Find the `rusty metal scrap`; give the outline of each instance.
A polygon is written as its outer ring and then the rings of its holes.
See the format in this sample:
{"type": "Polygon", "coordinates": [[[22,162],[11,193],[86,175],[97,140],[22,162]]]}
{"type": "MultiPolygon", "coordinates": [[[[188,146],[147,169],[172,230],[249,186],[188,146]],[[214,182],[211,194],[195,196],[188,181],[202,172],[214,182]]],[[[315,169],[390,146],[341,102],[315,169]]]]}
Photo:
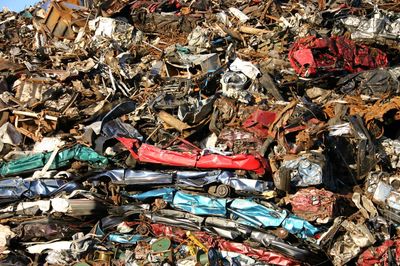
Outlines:
{"type": "Polygon", "coordinates": [[[0,265],[238,265],[398,265],[400,258],[400,75],[399,39],[400,31],[400,5],[394,0],[359,1],[187,0],[53,0],[41,1],[18,12],[2,9],[0,16],[0,265]]]}

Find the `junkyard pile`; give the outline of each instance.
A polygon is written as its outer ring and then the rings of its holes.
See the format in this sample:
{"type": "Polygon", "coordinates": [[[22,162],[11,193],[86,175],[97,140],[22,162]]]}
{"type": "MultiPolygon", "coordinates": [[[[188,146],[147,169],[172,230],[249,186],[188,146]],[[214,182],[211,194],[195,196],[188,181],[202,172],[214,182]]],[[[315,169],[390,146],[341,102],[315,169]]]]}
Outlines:
{"type": "Polygon", "coordinates": [[[0,265],[9,265],[273,265],[400,265],[400,3],[396,0],[313,0],[166,0],[142,1],[120,0],[53,0],[41,2],[19,13],[3,10],[0,14],[0,265]]]}

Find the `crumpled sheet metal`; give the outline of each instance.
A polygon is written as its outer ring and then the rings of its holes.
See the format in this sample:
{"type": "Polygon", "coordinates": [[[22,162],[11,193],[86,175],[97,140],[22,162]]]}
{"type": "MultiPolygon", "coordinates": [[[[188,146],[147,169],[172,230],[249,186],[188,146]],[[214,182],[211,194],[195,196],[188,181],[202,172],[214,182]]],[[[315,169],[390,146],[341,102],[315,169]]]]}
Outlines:
{"type": "Polygon", "coordinates": [[[200,19],[199,17],[193,15],[181,16],[176,16],[175,14],[165,13],[150,13],[146,10],[145,12],[142,9],[141,14],[135,12],[132,17],[133,25],[138,29],[146,33],[155,33],[176,35],[178,33],[184,33],[188,34],[195,28],[200,19]],[[146,13],[142,16],[143,12],[146,13]]]}
{"type": "MultiPolygon", "coordinates": [[[[182,228],[172,226],[168,226],[163,224],[160,224],[154,223],[150,225],[154,234],[158,236],[167,236],[177,242],[181,242],[186,239],[187,239],[187,235],[186,231],[181,229],[182,228]]],[[[215,240],[212,236],[205,232],[201,231],[193,231],[192,234],[198,239],[208,248],[210,248],[216,245],[215,240]]]]}
{"type": "Polygon", "coordinates": [[[132,43],[133,39],[133,28],[130,24],[123,21],[112,18],[101,17],[97,17],[97,18],[88,22],[89,29],[95,33],[92,38],[94,42],[101,42],[103,38],[109,38],[120,44],[120,45],[124,47],[128,47],[132,43]]]}
{"type": "Polygon", "coordinates": [[[15,233],[11,230],[9,226],[0,224],[0,250],[2,253],[8,251],[6,250],[9,242],[15,235],[15,233]]]}
{"type": "Polygon", "coordinates": [[[121,234],[110,234],[108,237],[108,239],[112,242],[114,242],[122,244],[137,244],[138,241],[142,241],[145,239],[140,235],[121,234]]]}
{"type": "Polygon", "coordinates": [[[319,230],[308,222],[295,216],[290,214],[285,210],[279,210],[281,209],[274,210],[266,207],[262,205],[248,200],[240,199],[234,199],[228,207],[228,211],[237,216],[241,218],[246,221],[237,220],[241,223],[248,224],[257,227],[262,226],[266,228],[271,227],[276,227],[281,226],[288,231],[293,234],[297,235],[302,238],[305,238],[309,236],[314,236],[319,230]]]}
{"type": "Polygon", "coordinates": [[[27,251],[32,254],[39,254],[43,252],[45,250],[53,250],[57,251],[70,250],[73,242],[71,241],[59,241],[55,242],[49,243],[38,244],[27,247],[27,251]]]}
{"type": "Polygon", "coordinates": [[[163,172],[144,170],[120,169],[115,169],[100,173],[86,179],[91,182],[98,181],[106,181],[110,180],[112,184],[127,185],[135,185],[139,186],[148,185],[172,185],[176,183],[177,186],[183,188],[203,188],[212,184],[223,184],[231,187],[238,191],[257,193],[262,193],[273,189],[272,182],[265,181],[246,178],[243,178],[230,171],[189,171],[163,172]]]}
{"type": "Polygon", "coordinates": [[[157,223],[165,225],[174,226],[178,227],[185,230],[200,231],[205,218],[189,213],[184,212],[175,210],[160,210],[155,213],[149,213],[145,216],[150,219],[153,223],[157,223]]]}
{"type": "Polygon", "coordinates": [[[60,213],[67,214],[73,216],[82,216],[91,215],[99,211],[104,210],[105,206],[98,201],[94,199],[87,199],[83,198],[73,199],[67,199],[59,197],[55,197],[48,200],[26,201],[20,202],[14,206],[9,206],[1,209],[0,211],[3,213],[15,213],[18,215],[34,216],[38,214],[60,213]]]}
{"type": "Polygon", "coordinates": [[[129,101],[125,101],[127,102],[123,102],[117,105],[105,115],[104,116],[101,121],[100,131],[103,131],[105,124],[113,120],[118,118],[123,115],[127,114],[135,110],[136,109],[136,105],[135,102],[129,101]]]}
{"type": "Polygon", "coordinates": [[[248,84],[248,80],[246,76],[242,73],[238,72],[225,72],[221,78],[220,82],[222,87],[222,94],[227,97],[229,98],[236,99],[241,102],[243,103],[247,103],[251,102],[252,98],[252,96],[250,92],[245,89],[245,88],[248,84]]]}
{"type": "Polygon", "coordinates": [[[335,201],[336,201],[334,193],[327,191],[323,189],[309,188],[301,189],[295,194],[290,197],[290,205],[291,203],[293,213],[302,218],[308,221],[323,220],[327,218],[333,218],[334,213],[335,201]]]}
{"type": "Polygon", "coordinates": [[[206,217],[204,221],[204,225],[205,225],[207,229],[216,234],[227,239],[234,240],[243,235],[247,233],[248,233],[250,227],[245,226],[231,220],[225,219],[227,218],[215,217],[206,217]]]}
{"type": "Polygon", "coordinates": [[[62,191],[69,193],[79,188],[79,186],[76,182],[59,179],[50,179],[34,180],[30,180],[19,178],[15,178],[13,179],[5,179],[0,181],[0,199],[9,199],[34,198],[40,196],[44,197],[50,196],[62,191]]]}
{"type": "Polygon", "coordinates": [[[370,18],[354,16],[348,16],[340,20],[343,24],[351,33],[351,38],[354,40],[374,40],[379,38],[392,40],[396,41],[400,41],[400,17],[393,15],[387,15],[380,11],[376,9],[370,18]]]}
{"type": "Polygon", "coordinates": [[[74,27],[78,26],[80,27],[84,27],[87,14],[86,10],[82,7],[74,4],[61,1],[51,1],[44,22],[44,26],[46,31],[53,35],[57,37],[62,38],[74,39],[76,33],[74,31],[74,27]]]}
{"type": "Polygon", "coordinates": [[[249,224],[255,226],[273,227],[277,227],[281,225],[283,221],[287,218],[288,214],[287,212],[283,212],[276,210],[269,209],[252,201],[247,200],[243,199],[235,199],[229,206],[229,210],[234,214],[245,220],[249,224]]]}
{"type": "Polygon", "coordinates": [[[374,236],[370,231],[365,224],[356,224],[351,221],[344,220],[340,225],[346,230],[340,241],[336,241],[330,249],[329,251],[329,255],[332,256],[334,265],[344,265],[363,251],[363,249],[368,247],[374,244],[376,240],[374,236]]]}
{"type": "Polygon", "coordinates": [[[296,73],[303,77],[309,77],[323,74],[327,72],[340,71],[344,70],[350,72],[355,72],[387,66],[388,62],[387,55],[380,50],[375,48],[368,48],[367,46],[354,43],[353,41],[341,36],[328,38],[318,38],[312,35],[303,38],[299,38],[292,46],[289,52],[289,60],[296,73]]]}
{"type": "Polygon", "coordinates": [[[115,170],[110,170],[96,175],[89,178],[88,177],[88,181],[92,181],[101,180],[105,178],[110,179],[111,182],[115,184],[126,185],[140,185],[159,184],[157,185],[166,184],[172,184],[173,178],[171,174],[162,173],[160,172],[139,170],[125,169],[113,169],[115,170]]]}
{"type": "Polygon", "coordinates": [[[183,210],[192,213],[196,215],[207,215],[226,216],[226,209],[227,199],[219,199],[198,195],[193,195],[178,191],[175,194],[173,199],[172,204],[175,208],[183,210]]]}
{"type": "Polygon", "coordinates": [[[232,242],[226,241],[221,239],[218,243],[218,247],[222,250],[231,251],[246,255],[250,257],[276,265],[298,265],[298,263],[294,261],[284,257],[282,255],[272,252],[259,249],[253,248],[242,243],[232,242]]]}
{"type": "Polygon", "coordinates": [[[237,128],[231,129],[233,128],[223,128],[220,132],[218,136],[215,135],[217,143],[217,146],[226,147],[231,150],[235,153],[243,153],[256,154],[261,152],[261,148],[263,144],[263,138],[258,137],[253,133],[249,132],[244,129],[237,128]]]}
{"type": "Polygon", "coordinates": [[[164,188],[162,188],[148,191],[132,195],[127,194],[127,196],[132,197],[130,198],[136,199],[141,201],[145,201],[149,199],[153,199],[158,197],[162,197],[165,201],[170,202],[172,202],[174,194],[174,193],[176,190],[176,189],[168,187],[164,188]]]}
{"type": "MultiPolygon", "coordinates": [[[[163,223],[161,224],[152,224],[151,227],[158,232],[158,230],[164,231],[164,234],[179,242],[185,238],[185,233],[182,229],[195,231],[203,229],[209,232],[213,232],[222,237],[233,240],[238,240],[249,235],[250,233],[250,239],[264,245],[265,248],[271,249],[283,255],[294,259],[298,261],[309,262],[321,262],[322,260],[318,254],[314,254],[306,249],[293,246],[271,234],[263,232],[251,227],[220,217],[208,217],[203,219],[198,216],[189,215],[178,211],[163,210],[158,214],[153,214],[148,216],[152,221],[154,223],[163,223]],[[204,224],[204,226],[199,226],[200,224],[204,224]],[[175,229],[172,232],[172,227],[175,229]]],[[[204,239],[200,238],[211,246],[214,246],[214,242],[209,239],[204,239]]],[[[204,232],[194,232],[196,235],[204,232]]]]}
{"type": "Polygon", "coordinates": [[[291,233],[303,238],[314,236],[319,230],[308,222],[300,218],[290,214],[285,210],[268,208],[251,200],[239,199],[218,199],[204,196],[185,193],[180,191],[176,192],[174,188],[162,188],[141,193],[134,195],[127,195],[129,197],[143,201],[156,198],[162,198],[174,208],[186,211],[197,215],[228,216],[226,215],[237,217],[237,222],[245,225],[249,225],[254,227],[275,228],[281,226],[291,233]]]}
{"type": "Polygon", "coordinates": [[[251,257],[235,252],[229,251],[225,251],[221,250],[220,252],[221,256],[222,257],[232,265],[233,264],[237,263],[240,265],[249,265],[262,266],[268,264],[265,262],[258,261],[256,260],[251,258],[251,257]]]}
{"type": "Polygon", "coordinates": [[[187,37],[188,43],[189,46],[193,46],[201,48],[211,48],[211,44],[208,41],[208,37],[211,32],[209,29],[200,27],[201,26],[197,26],[187,37]]]}
{"type": "Polygon", "coordinates": [[[195,166],[197,168],[210,169],[214,168],[221,169],[234,169],[252,171],[257,174],[261,175],[266,172],[266,167],[267,162],[262,158],[258,158],[253,155],[247,154],[240,154],[228,156],[224,155],[214,154],[208,154],[206,155],[201,155],[197,160],[195,166]]]}
{"type": "Polygon", "coordinates": [[[320,161],[313,159],[313,156],[306,155],[302,155],[295,159],[290,160],[286,160],[281,164],[281,168],[288,169],[290,178],[290,182],[293,186],[298,187],[305,187],[309,186],[318,185],[323,182],[324,168],[324,161],[320,161]]]}
{"type": "Polygon", "coordinates": [[[241,58],[236,58],[229,67],[231,71],[238,72],[240,72],[244,74],[250,79],[254,80],[255,78],[261,74],[258,68],[250,62],[239,59],[241,58]]]}
{"type": "Polygon", "coordinates": [[[137,130],[130,124],[122,122],[120,119],[115,119],[102,124],[101,127],[101,132],[105,137],[113,139],[113,138],[122,136],[126,137],[135,138],[142,140],[143,138],[137,130]]]}
{"type": "Polygon", "coordinates": [[[23,138],[21,134],[17,131],[13,125],[8,122],[6,123],[0,127],[0,139],[2,143],[14,145],[19,145],[22,141],[23,138]]]}
{"type": "Polygon", "coordinates": [[[253,113],[244,121],[242,125],[245,130],[246,128],[246,130],[254,133],[259,137],[263,139],[267,137],[269,135],[269,131],[268,131],[271,124],[275,121],[277,114],[273,112],[268,111],[264,111],[258,109],[253,113]]]}
{"type": "MultiPolygon", "coordinates": [[[[278,253],[261,249],[254,248],[242,243],[232,242],[221,239],[215,239],[208,234],[204,232],[196,232],[196,231],[192,233],[204,244],[209,248],[215,246],[216,246],[222,250],[235,252],[246,255],[253,258],[257,260],[266,262],[270,264],[279,265],[299,265],[296,261],[286,257],[278,253]]],[[[167,226],[160,224],[153,224],[151,225],[153,233],[159,236],[166,236],[170,237],[176,241],[181,242],[186,239],[186,232],[175,227],[167,226]]]]}
{"type": "Polygon", "coordinates": [[[381,144],[386,154],[389,158],[391,167],[394,169],[400,168],[400,162],[399,158],[400,152],[400,140],[397,139],[393,140],[388,138],[381,140],[381,144]]]}
{"type": "MultiPolygon", "coordinates": [[[[219,69],[220,68],[220,64],[218,55],[216,53],[206,54],[201,54],[193,55],[178,51],[177,55],[179,59],[179,63],[180,65],[181,63],[184,68],[191,67],[200,66],[203,72],[205,73],[209,72],[213,72],[219,69]]],[[[180,67],[177,63],[173,64],[176,67],[180,67]]]]}
{"type": "Polygon", "coordinates": [[[206,228],[212,232],[217,234],[222,237],[232,240],[239,240],[249,235],[250,239],[259,243],[263,245],[265,248],[273,250],[280,253],[285,256],[292,258],[298,261],[306,262],[310,263],[314,262],[317,263],[323,260],[319,255],[313,253],[307,249],[299,247],[297,247],[285,242],[281,239],[274,235],[265,231],[241,224],[237,222],[223,218],[217,217],[206,217],[204,223],[206,228]]]}
{"type": "Polygon", "coordinates": [[[394,240],[387,240],[380,245],[376,247],[372,247],[366,250],[362,253],[357,261],[357,265],[362,266],[366,266],[383,265],[387,266],[392,265],[400,265],[400,242],[399,238],[394,240]]]}
{"type": "MultiPolygon", "coordinates": [[[[90,148],[83,146],[79,145],[75,145],[74,147],[64,150],[56,154],[56,155],[48,170],[57,169],[70,165],[73,160],[85,161],[91,164],[95,167],[105,167],[108,163],[108,159],[105,157],[97,153],[90,148]]],[[[38,169],[43,168],[50,159],[53,153],[37,153],[39,154],[30,155],[17,160],[11,161],[0,165],[0,175],[4,177],[5,176],[17,175],[19,174],[30,173],[38,169]]]]}
{"type": "Polygon", "coordinates": [[[317,264],[324,260],[320,254],[315,254],[308,249],[292,245],[287,243],[275,236],[271,236],[271,234],[255,230],[251,230],[250,239],[258,242],[268,249],[272,249],[273,250],[297,261],[305,262],[310,264],[315,263],[317,264]]]}
{"type": "Polygon", "coordinates": [[[55,265],[93,264],[118,265],[164,264],[188,266],[207,256],[211,265],[289,265],[398,264],[398,233],[393,230],[400,223],[399,132],[399,7],[395,0],[357,1],[295,1],[227,0],[221,1],[155,0],[151,1],[107,0],[52,0],[45,7],[40,3],[19,13],[3,10],[0,15],[0,167],[0,265],[26,265],[31,262],[55,265]],[[154,244],[168,243],[167,254],[154,254],[154,244]],[[200,249],[209,253],[200,256],[200,249]]]}
{"type": "Polygon", "coordinates": [[[372,196],[372,200],[378,205],[388,210],[391,210],[396,212],[400,211],[400,206],[399,202],[400,196],[400,192],[399,188],[397,184],[400,180],[400,177],[396,175],[391,176],[386,173],[376,174],[378,173],[372,173],[368,176],[368,180],[365,184],[365,189],[366,193],[372,196]]]}
{"type": "Polygon", "coordinates": [[[178,191],[172,188],[163,188],[142,193],[130,196],[131,197],[140,200],[144,201],[150,198],[162,197],[165,201],[170,203],[174,207],[178,209],[186,211],[192,213],[196,215],[207,215],[226,216],[226,209],[227,199],[217,199],[199,195],[195,195],[182,192],[178,191]]]}
{"type": "Polygon", "coordinates": [[[33,223],[24,223],[20,224],[15,228],[13,230],[22,241],[31,241],[35,239],[39,239],[41,238],[49,241],[58,239],[62,238],[71,237],[76,231],[67,224],[64,224],[55,220],[54,221],[50,220],[45,222],[37,221],[33,223]]]}
{"type": "Polygon", "coordinates": [[[202,172],[192,171],[178,171],[176,175],[177,179],[177,186],[203,187],[205,185],[215,183],[221,183],[229,186],[233,188],[237,191],[241,191],[257,193],[261,193],[272,189],[272,183],[260,180],[244,178],[239,177],[232,172],[228,171],[202,172]]]}
{"type": "Polygon", "coordinates": [[[400,83],[395,75],[388,69],[375,69],[351,74],[341,78],[337,83],[338,89],[340,92],[351,95],[368,95],[374,97],[389,95],[395,95],[399,93],[400,89],[400,83]]]}
{"type": "Polygon", "coordinates": [[[198,100],[196,99],[193,103],[189,104],[185,103],[179,106],[178,109],[178,116],[180,120],[187,123],[191,125],[195,125],[207,118],[212,111],[214,102],[218,98],[214,96],[210,96],[209,98],[202,100],[198,100]]]}
{"type": "Polygon", "coordinates": [[[134,158],[144,163],[153,163],[174,166],[189,167],[205,169],[236,169],[252,171],[260,175],[265,173],[267,167],[265,159],[261,158],[257,158],[253,155],[241,154],[229,156],[216,154],[209,154],[201,155],[198,151],[197,153],[185,152],[179,152],[161,149],[151,145],[143,143],[139,147],[139,142],[135,139],[131,139],[119,137],[118,139],[131,153],[134,158]],[[137,152],[133,150],[137,148],[137,152]]]}

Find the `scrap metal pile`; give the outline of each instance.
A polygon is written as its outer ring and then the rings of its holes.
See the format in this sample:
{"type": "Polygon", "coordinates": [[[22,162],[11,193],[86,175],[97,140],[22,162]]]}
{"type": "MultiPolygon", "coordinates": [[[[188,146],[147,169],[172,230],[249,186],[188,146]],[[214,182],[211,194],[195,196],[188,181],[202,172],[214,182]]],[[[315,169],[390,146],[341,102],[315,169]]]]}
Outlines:
{"type": "Polygon", "coordinates": [[[155,0],[151,1],[121,0],[53,0],[41,2],[19,13],[3,10],[0,14],[0,227],[1,265],[276,265],[400,265],[400,6],[397,0],[317,0],[155,0]]]}

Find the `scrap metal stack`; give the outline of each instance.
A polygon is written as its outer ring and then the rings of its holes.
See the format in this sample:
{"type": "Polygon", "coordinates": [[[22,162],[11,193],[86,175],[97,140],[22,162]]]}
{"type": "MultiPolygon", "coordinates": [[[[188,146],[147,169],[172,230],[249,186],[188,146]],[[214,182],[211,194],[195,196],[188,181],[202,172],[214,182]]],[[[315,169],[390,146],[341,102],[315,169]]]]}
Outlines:
{"type": "Polygon", "coordinates": [[[400,4],[395,0],[357,1],[349,0],[319,1],[202,0],[135,1],[129,0],[53,0],[41,2],[19,13],[3,10],[0,14],[0,265],[7,265],[254,265],[400,265],[400,4]]]}

